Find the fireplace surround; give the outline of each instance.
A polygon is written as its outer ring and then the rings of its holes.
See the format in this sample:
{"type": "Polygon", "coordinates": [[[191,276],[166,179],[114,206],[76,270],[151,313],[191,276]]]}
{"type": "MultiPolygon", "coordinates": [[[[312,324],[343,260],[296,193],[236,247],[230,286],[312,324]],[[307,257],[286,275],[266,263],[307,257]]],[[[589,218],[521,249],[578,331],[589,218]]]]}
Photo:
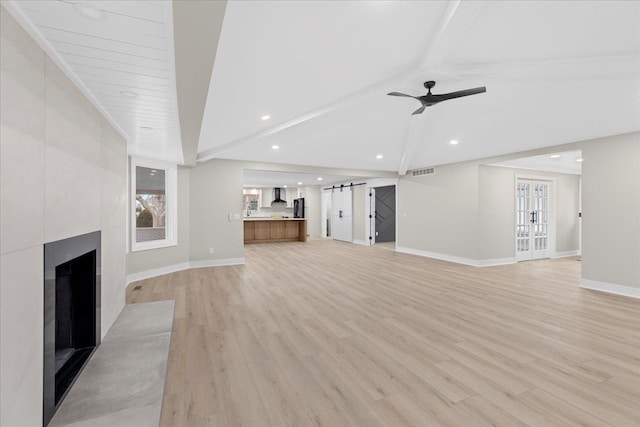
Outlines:
{"type": "Polygon", "coordinates": [[[100,342],[100,288],[101,232],[98,231],[44,244],[44,351],[43,382],[43,425],[47,425],[79,374],[100,342]]]}

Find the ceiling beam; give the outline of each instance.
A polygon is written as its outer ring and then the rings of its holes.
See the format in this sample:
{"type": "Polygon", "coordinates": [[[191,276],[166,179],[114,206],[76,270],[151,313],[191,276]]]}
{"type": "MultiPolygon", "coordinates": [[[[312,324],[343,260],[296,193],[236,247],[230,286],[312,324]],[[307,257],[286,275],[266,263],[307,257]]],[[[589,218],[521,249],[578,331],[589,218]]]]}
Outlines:
{"type": "MultiPolygon", "coordinates": [[[[430,41],[425,53],[418,66],[419,71],[423,75],[429,70],[438,69],[442,70],[447,69],[443,65],[447,56],[455,44],[469,28],[483,5],[485,1],[466,1],[456,0],[449,2],[430,41]]],[[[418,143],[424,140],[424,128],[428,115],[431,123],[435,123],[433,110],[429,106],[424,113],[411,117],[402,155],[398,170],[400,177],[406,174],[418,143]]],[[[457,76],[457,72],[450,70],[450,76],[457,76]]],[[[443,107],[436,107],[436,111],[441,111],[443,107]]]]}
{"type": "Polygon", "coordinates": [[[423,71],[442,66],[446,58],[455,44],[470,27],[478,13],[484,5],[485,0],[471,1],[454,0],[449,2],[428,45],[424,56],[418,64],[418,70],[423,71]]]}
{"type": "Polygon", "coordinates": [[[410,117],[408,129],[404,144],[403,151],[398,171],[399,176],[405,175],[409,167],[412,156],[419,141],[426,122],[428,122],[424,116],[429,116],[429,110],[424,110],[426,111],[422,114],[410,117]]]}
{"type": "Polygon", "coordinates": [[[197,150],[215,57],[225,12],[227,1],[222,1],[173,0],[173,19],[175,54],[175,63],[177,102],[179,113],[183,160],[184,164],[188,166],[195,166],[197,157],[197,150]]]}
{"type": "Polygon", "coordinates": [[[217,146],[198,155],[198,161],[205,161],[213,158],[218,154],[244,144],[258,140],[336,111],[347,108],[389,91],[390,89],[403,83],[424,76],[430,68],[433,75],[452,75],[451,70],[437,69],[451,48],[470,24],[483,4],[485,0],[471,1],[454,0],[449,2],[435,33],[427,47],[425,56],[418,61],[416,65],[407,71],[379,81],[330,103],[289,120],[248,136],[217,146]]]}
{"type": "Polygon", "coordinates": [[[520,80],[532,78],[539,80],[547,79],[568,78],[572,79],[602,77],[637,77],[640,73],[640,53],[618,55],[596,56],[556,59],[552,60],[520,61],[467,65],[457,66],[456,71],[460,78],[474,78],[515,79],[520,80]]]}
{"type": "Polygon", "coordinates": [[[398,171],[399,176],[405,175],[411,166],[411,161],[416,150],[419,145],[427,143],[429,137],[428,126],[432,126],[440,121],[444,115],[444,113],[447,109],[447,105],[442,105],[437,108],[428,107],[423,113],[415,116],[411,116],[409,126],[404,145],[400,165],[398,171]]]}
{"type": "Polygon", "coordinates": [[[407,80],[415,74],[412,70],[395,75],[390,78],[376,82],[375,83],[341,98],[335,101],[279,124],[270,127],[262,131],[217,146],[198,155],[198,161],[205,161],[214,157],[218,154],[241,145],[258,140],[325,115],[338,110],[344,109],[357,104],[373,96],[377,96],[387,91],[393,86],[395,82],[407,80]]]}

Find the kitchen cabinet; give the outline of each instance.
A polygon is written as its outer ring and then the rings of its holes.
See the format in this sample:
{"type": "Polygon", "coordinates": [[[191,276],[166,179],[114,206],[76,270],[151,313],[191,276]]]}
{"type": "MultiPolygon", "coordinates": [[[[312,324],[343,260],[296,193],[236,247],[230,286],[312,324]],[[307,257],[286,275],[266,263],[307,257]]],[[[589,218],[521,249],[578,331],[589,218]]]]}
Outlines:
{"type": "Polygon", "coordinates": [[[263,187],[261,191],[261,197],[260,206],[268,208],[271,207],[271,203],[274,199],[273,188],[267,187],[263,187]]]}
{"type": "MultiPolygon", "coordinates": [[[[273,187],[264,187],[261,189],[260,208],[267,208],[271,207],[271,203],[275,198],[275,193],[273,187]]],[[[286,187],[288,188],[281,187],[281,198],[287,201],[286,207],[293,208],[293,200],[298,198],[298,189],[294,187],[292,188],[286,187]]]]}
{"type": "Polygon", "coordinates": [[[293,208],[294,204],[294,199],[298,198],[298,193],[297,188],[286,188],[286,196],[285,200],[287,201],[287,207],[293,208]]]}

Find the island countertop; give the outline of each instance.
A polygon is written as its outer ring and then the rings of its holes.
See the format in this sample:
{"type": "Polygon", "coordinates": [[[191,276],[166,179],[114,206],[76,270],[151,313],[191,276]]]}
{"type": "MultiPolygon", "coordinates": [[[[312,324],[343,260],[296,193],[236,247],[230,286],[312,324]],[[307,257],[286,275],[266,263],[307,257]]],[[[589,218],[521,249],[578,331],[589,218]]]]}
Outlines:
{"type": "Polygon", "coordinates": [[[302,242],[306,242],[307,238],[307,223],[305,218],[296,218],[244,217],[244,243],[288,242],[298,241],[302,242]]]}
{"type": "Polygon", "coordinates": [[[243,217],[244,221],[306,221],[306,219],[304,218],[283,218],[263,217],[243,217]]]}

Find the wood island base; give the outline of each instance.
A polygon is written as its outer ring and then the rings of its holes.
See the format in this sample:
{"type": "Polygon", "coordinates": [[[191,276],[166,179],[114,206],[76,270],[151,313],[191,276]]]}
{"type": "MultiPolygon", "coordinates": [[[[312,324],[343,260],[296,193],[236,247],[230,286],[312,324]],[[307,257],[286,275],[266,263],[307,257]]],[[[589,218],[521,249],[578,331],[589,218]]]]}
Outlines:
{"type": "Polygon", "coordinates": [[[244,219],[244,243],[290,242],[297,241],[306,242],[307,238],[307,225],[305,219],[298,219],[289,218],[285,219],[244,219]]]}

